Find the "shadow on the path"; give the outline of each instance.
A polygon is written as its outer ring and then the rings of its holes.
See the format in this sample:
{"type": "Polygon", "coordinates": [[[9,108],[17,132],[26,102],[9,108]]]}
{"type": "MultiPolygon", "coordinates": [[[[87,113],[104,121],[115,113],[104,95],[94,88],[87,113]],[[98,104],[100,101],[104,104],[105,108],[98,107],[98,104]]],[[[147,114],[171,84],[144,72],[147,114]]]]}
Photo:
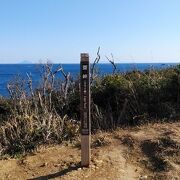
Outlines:
{"type": "Polygon", "coordinates": [[[27,180],[47,180],[63,176],[70,172],[71,172],[78,169],[79,167],[80,169],[80,163],[77,163],[79,164],[75,164],[72,168],[72,166],[70,166],[67,168],[62,170],[62,171],[51,174],[46,175],[44,176],[40,176],[35,178],[31,178],[27,180]]]}

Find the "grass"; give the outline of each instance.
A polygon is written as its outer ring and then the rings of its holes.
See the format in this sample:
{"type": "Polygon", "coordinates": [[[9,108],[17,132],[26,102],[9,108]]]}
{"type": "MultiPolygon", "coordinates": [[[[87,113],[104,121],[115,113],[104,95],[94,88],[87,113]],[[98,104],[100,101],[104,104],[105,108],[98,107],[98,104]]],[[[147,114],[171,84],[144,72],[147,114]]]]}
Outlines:
{"type": "MultiPolygon", "coordinates": [[[[79,79],[73,79],[68,73],[66,74],[61,65],[54,70],[52,64],[47,64],[42,67],[41,82],[35,90],[33,87],[33,80],[28,73],[26,80],[19,76],[8,84],[8,90],[11,98],[0,98],[0,155],[7,154],[12,155],[32,151],[42,144],[60,143],[66,140],[72,140],[79,134],[80,124],[80,98],[79,79]],[[63,75],[63,79],[59,80],[56,76],[59,72],[63,75]]],[[[91,85],[91,107],[92,133],[101,130],[113,130],[119,127],[131,126],[135,126],[156,121],[174,121],[180,118],[180,65],[176,66],[161,70],[135,71],[124,73],[114,73],[109,75],[97,76],[94,77],[91,85]]],[[[102,145],[105,141],[102,139],[98,139],[94,146],[102,145]]],[[[126,142],[132,143],[130,137],[125,137],[123,141],[126,142]]]]}

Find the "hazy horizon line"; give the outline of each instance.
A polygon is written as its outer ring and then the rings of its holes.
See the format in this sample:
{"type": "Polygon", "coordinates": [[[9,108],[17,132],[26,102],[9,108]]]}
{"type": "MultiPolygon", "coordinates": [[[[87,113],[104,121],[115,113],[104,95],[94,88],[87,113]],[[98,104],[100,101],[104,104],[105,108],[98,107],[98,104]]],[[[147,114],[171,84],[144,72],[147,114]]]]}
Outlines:
{"type": "MultiPolygon", "coordinates": [[[[158,61],[160,62],[150,61],[152,62],[148,61],[149,62],[145,61],[146,62],[141,61],[137,62],[139,61],[134,62],[136,61],[131,62],[133,61],[128,61],[130,62],[115,62],[115,64],[150,64],[148,63],[157,64],[167,64],[171,63],[172,64],[176,64],[180,63],[180,62],[172,61],[174,62],[170,61],[158,61]]],[[[30,64],[28,65],[33,64],[45,64],[48,62],[32,62],[26,63],[20,62],[14,63],[16,62],[2,63],[0,61],[0,64],[6,64],[4,65],[8,64],[6,65],[11,64],[17,64],[15,65],[19,64],[23,65],[22,64],[26,65],[27,63],[27,65],[30,64]]],[[[50,62],[48,63],[55,64],[80,64],[80,62],[58,62],[60,63],[56,62],[50,62]]],[[[100,62],[97,64],[110,64],[110,62],[100,62]]],[[[90,62],[90,64],[93,64],[93,62],[90,62]]]]}

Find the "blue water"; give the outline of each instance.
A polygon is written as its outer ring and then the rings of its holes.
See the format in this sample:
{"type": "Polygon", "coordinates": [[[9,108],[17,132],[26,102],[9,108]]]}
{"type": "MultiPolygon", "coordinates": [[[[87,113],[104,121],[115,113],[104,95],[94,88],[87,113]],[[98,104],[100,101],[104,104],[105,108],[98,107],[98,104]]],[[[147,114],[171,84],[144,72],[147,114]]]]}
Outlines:
{"type": "MultiPolygon", "coordinates": [[[[0,95],[3,96],[8,96],[7,85],[8,82],[12,80],[17,75],[19,75],[25,78],[27,77],[26,73],[31,73],[33,80],[36,81],[40,79],[40,75],[41,67],[43,65],[29,64],[0,64],[0,95]]],[[[167,67],[175,65],[176,64],[168,63],[163,64],[161,63],[137,63],[135,64],[117,64],[117,70],[120,72],[125,72],[135,70],[139,70],[141,71],[152,68],[156,69],[167,68],[167,67]]],[[[80,68],[79,64],[63,64],[64,71],[66,72],[70,72],[73,77],[76,77],[79,73],[80,68]]],[[[107,74],[112,73],[112,65],[110,64],[98,64],[98,67],[97,67],[100,74],[107,74]]],[[[56,65],[54,65],[54,68],[58,66],[56,65]]]]}

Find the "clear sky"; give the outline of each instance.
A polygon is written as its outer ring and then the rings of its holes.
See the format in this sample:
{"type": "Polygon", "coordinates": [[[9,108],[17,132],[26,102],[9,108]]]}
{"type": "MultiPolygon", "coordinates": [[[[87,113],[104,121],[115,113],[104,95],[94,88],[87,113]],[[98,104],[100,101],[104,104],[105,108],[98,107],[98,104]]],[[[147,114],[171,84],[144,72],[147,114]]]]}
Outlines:
{"type": "Polygon", "coordinates": [[[14,63],[26,60],[33,62],[44,61],[48,59],[53,62],[62,63],[79,63],[80,52],[89,52],[92,61],[95,56],[98,46],[101,46],[101,51],[102,59],[105,59],[104,56],[113,53],[116,62],[180,62],[180,0],[0,0],[0,63],[14,63]]]}

